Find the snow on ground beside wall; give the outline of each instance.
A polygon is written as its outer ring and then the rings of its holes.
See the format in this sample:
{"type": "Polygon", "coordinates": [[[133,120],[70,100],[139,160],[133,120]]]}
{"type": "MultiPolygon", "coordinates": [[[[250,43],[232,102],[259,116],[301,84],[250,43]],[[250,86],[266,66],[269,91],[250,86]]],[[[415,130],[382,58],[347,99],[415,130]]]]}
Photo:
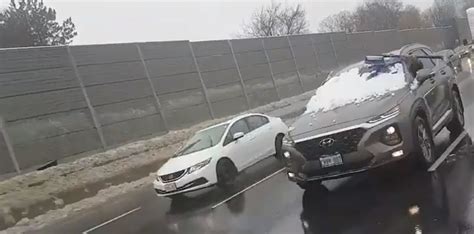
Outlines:
{"type": "Polygon", "coordinates": [[[348,104],[355,103],[359,103],[378,97],[382,96],[388,93],[402,88],[406,86],[405,77],[402,64],[398,63],[393,66],[389,67],[390,72],[384,73],[379,73],[373,77],[370,77],[371,72],[367,72],[359,74],[359,66],[348,70],[332,78],[322,86],[316,90],[316,94],[311,98],[306,107],[306,112],[329,111],[348,104]]]}

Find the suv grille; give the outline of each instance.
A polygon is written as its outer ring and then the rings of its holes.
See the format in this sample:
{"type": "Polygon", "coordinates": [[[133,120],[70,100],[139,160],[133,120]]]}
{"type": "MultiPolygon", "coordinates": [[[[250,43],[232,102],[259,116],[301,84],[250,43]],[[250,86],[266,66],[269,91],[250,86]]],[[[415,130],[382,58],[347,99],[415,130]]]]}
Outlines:
{"type": "Polygon", "coordinates": [[[300,151],[308,160],[314,160],[318,159],[322,155],[334,154],[336,153],[345,154],[357,151],[357,147],[360,141],[366,130],[362,128],[354,129],[325,136],[309,140],[302,142],[296,144],[296,149],[300,151]],[[333,143],[325,145],[320,143],[324,140],[331,142],[333,143]],[[325,140],[327,139],[333,139],[331,140],[325,140]]]}
{"type": "Polygon", "coordinates": [[[182,177],[184,174],[186,170],[183,170],[169,174],[160,176],[160,179],[164,182],[170,182],[175,181],[182,177]]]}

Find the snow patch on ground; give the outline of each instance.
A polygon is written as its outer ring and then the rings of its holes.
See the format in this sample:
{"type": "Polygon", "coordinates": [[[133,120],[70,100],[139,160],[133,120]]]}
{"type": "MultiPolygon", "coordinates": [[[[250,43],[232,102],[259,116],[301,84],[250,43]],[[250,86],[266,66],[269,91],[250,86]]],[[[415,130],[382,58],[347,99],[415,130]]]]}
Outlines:
{"type": "Polygon", "coordinates": [[[366,72],[360,73],[360,69],[359,66],[346,71],[332,78],[316,90],[316,94],[312,97],[307,106],[306,112],[326,112],[348,104],[355,104],[370,100],[384,95],[390,92],[398,90],[406,86],[406,82],[402,64],[397,62],[395,65],[389,67],[389,72],[385,73],[379,73],[375,75],[371,72],[366,72]]]}

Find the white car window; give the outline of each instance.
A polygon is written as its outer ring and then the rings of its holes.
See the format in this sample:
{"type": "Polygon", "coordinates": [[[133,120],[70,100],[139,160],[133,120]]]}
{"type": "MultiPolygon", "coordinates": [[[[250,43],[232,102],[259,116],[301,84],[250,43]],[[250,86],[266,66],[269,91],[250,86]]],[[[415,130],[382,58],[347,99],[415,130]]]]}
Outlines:
{"type": "Polygon", "coordinates": [[[242,132],[245,134],[246,134],[251,131],[250,130],[245,119],[242,119],[237,121],[231,126],[224,142],[224,146],[233,141],[233,135],[238,132],[242,132]]]}
{"type": "Polygon", "coordinates": [[[252,131],[270,122],[269,121],[266,117],[255,115],[257,116],[251,116],[246,118],[248,125],[251,131],[252,131]]]}

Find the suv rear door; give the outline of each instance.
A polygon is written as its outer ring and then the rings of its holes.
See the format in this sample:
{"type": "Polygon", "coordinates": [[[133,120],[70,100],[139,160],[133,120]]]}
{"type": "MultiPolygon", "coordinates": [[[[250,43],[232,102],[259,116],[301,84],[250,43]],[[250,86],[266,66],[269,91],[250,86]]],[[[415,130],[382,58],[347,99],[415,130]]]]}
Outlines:
{"type": "MultiPolygon", "coordinates": [[[[438,123],[449,108],[450,104],[449,99],[449,78],[448,78],[450,71],[443,62],[437,63],[437,66],[432,59],[426,58],[419,58],[420,62],[423,62],[423,69],[430,69],[434,75],[434,76],[423,83],[419,88],[419,89],[423,94],[431,113],[431,123],[434,125],[431,127],[438,127],[437,123],[438,123]]],[[[416,49],[410,53],[410,55],[421,56],[432,55],[430,51],[425,51],[421,49],[416,49]]]]}

